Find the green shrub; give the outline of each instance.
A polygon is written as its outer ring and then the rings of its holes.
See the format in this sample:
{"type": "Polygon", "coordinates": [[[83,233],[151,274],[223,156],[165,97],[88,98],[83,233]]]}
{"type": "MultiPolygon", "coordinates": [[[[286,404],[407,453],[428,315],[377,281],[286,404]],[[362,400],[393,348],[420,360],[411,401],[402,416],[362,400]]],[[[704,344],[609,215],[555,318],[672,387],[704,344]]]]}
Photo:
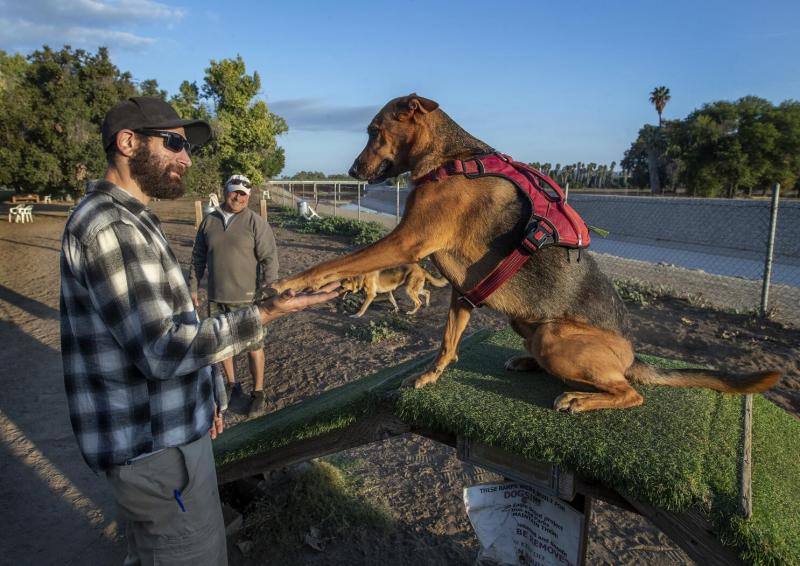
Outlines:
{"type": "Polygon", "coordinates": [[[377,343],[387,339],[394,338],[401,333],[387,320],[382,320],[378,322],[372,321],[365,325],[351,325],[345,332],[346,336],[352,338],[369,343],[377,343]]]}

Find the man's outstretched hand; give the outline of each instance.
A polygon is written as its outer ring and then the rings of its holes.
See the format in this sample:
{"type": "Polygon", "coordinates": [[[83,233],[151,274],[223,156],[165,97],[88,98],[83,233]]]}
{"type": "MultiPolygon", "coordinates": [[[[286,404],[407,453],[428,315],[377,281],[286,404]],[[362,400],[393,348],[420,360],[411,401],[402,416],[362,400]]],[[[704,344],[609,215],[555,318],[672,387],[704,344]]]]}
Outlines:
{"type": "Polygon", "coordinates": [[[261,323],[263,324],[280,317],[292,313],[301,311],[310,306],[328,301],[340,295],[337,290],[341,284],[337,281],[328,284],[315,291],[307,290],[300,292],[296,292],[290,289],[257,303],[261,316],[261,323]]]}

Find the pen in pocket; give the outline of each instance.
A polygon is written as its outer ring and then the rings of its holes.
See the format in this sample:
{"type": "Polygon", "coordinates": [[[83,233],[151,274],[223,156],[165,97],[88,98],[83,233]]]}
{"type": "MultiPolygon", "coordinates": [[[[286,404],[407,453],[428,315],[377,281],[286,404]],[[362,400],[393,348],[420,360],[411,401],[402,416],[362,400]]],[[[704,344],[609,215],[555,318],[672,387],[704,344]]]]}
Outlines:
{"type": "Polygon", "coordinates": [[[183,502],[181,498],[181,494],[180,490],[175,489],[177,490],[174,490],[174,497],[178,504],[182,512],[186,512],[186,509],[183,502]]]}

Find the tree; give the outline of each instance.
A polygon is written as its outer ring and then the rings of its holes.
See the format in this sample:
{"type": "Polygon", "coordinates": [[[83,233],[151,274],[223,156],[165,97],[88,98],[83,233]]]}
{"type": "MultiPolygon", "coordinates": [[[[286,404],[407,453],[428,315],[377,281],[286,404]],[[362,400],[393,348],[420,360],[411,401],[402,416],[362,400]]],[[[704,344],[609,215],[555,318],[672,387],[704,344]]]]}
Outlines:
{"type": "Polygon", "coordinates": [[[119,100],[137,93],[129,73],[121,73],[111,62],[106,49],[101,48],[94,54],[67,46],[57,52],[45,46],[27,57],[25,65],[3,56],[4,91],[0,104],[0,169],[3,183],[25,192],[82,192],[87,180],[101,175],[105,167],[104,153],[98,132],[106,111],[119,100]],[[9,78],[9,68],[14,69],[13,80],[9,78]]]}
{"type": "Polygon", "coordinates": [[[161,99],[165,101],[167,100],[167,92],[159,87],[158,83],[156,79],[148,79],[141,82],[139,86],[140,94],[143,96],[147,96],[156,97],[161,99]]]}
{"type": "Polygon", "coordinates": [[[667,102],[671,99],[670,92],[668,88],[664,86],[654,88],[654,89],[650,94],[650,101],[656,108],[659,118],[659,128],[662,124],[662,114],[667,102]]]}
{"type": "Polygon", "coordinates": [[[270,111],[263,100],[252,101],[262,88],[259,73],[247,74],[245,64],[240,55],[236,58],[209,62],[202,91],[205,97],[211,100],[216,114],[215,119],[216,149],[219,155],[221,172],[225,176],[235,173],[247,175],[255,184],[261,184],[265,178],[279,174],[284,164],[284,150],[277,146],[276,137],[289,129],[284,119],[270,111]]]}

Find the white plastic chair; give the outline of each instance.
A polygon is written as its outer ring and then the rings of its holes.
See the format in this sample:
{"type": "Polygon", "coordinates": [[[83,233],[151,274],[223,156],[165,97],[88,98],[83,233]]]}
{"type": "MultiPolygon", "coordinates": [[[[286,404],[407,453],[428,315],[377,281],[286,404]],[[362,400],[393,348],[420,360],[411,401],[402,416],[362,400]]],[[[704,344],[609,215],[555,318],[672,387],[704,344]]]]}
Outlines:
{"type": "Polygon", "coordinates": [[[8,219],[9,223],[14,222],[16,223],[21,221],[21,214],[20,209],[23,208],[23,205],[18,205],[9,208],[8,215],[8,219]]]}
{"type": "Polygon", "coordinates": [[[23,205],[21,204],[9,209],[9,222],[20,223],[33,222],[33,217],[32,213],[33,205],[23,205]]]}
{"type": "Polygon", "coordinates": [[[210,193],[209,198],[209,206],[215,208],[220,206],[219,200],[218,197],[216,193],[210,193]]]}

